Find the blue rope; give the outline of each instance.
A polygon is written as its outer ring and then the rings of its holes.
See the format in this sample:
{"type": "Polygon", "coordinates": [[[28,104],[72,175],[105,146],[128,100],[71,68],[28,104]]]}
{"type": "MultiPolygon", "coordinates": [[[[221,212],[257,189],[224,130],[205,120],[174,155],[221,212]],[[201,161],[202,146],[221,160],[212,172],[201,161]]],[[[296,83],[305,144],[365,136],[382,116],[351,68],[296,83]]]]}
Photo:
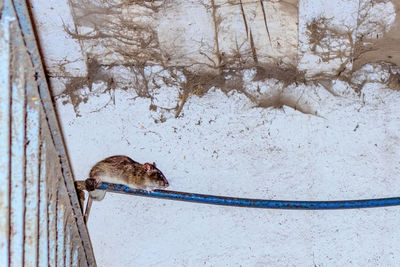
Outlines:
{"type": "Polygon", "coordinates": [[[149,191],[131,188],[123,185],[101,182],[97,189],[102,190],[106,190],[110,192],[123,193],[140,196],[158,198],[182,201],[220,205],[242,207],[281,209],[310,210],[352,209],[364,208],[382,207],[400,205],[400,197],[375,199],[350,200],[332,201],[299,201],[277,200],[267,200],[257,199],[239,198],[220,196],[181,192],[165,190],[159,190],[149,191]]]}

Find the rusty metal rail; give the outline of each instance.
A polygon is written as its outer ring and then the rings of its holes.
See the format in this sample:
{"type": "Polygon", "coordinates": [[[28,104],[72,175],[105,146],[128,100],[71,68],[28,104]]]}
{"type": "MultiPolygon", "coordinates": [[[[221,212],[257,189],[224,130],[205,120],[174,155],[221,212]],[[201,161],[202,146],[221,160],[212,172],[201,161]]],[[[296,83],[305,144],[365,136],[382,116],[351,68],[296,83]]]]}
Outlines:
{"type": "Polygon", "coordinates": [[[5,0],[0,2],[0,166],[0,266],[96,266],[88,232],[85,226],[58,123],[44,73],[42,64],[26,2],[21,0],[5,0]]]}
{"type": "Polygon", "coordinates": [[[163,190],[159,190],[149,191],[131,188],[124,185],[101,182],[97,188],[97,189],[117,193],[121,193],[140,196],[173,200],[219,205],[241,207],[272,209],[310,210],[321,210],[344,209],[349,209],[368,208],[394,206],[400,205],[400,197],[373,199],[350,200],[330,201],[301,201],[279,200],[273,200],[255,199],[220,196],[192,193],[163,190]]]}

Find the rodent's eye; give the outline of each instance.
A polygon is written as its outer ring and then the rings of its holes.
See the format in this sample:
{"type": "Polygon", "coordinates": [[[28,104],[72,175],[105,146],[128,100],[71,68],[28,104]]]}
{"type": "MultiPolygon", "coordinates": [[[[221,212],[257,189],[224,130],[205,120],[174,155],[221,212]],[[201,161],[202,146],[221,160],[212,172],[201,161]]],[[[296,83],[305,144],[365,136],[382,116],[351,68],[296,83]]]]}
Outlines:
{"type": "Polygon", "coordinates": [[[151,176],[152,178],[153,179],[157,181],[162,180],[163,180],[162,174],[161,176],[160,173],[155,171],[154,171],[151,176]]]}

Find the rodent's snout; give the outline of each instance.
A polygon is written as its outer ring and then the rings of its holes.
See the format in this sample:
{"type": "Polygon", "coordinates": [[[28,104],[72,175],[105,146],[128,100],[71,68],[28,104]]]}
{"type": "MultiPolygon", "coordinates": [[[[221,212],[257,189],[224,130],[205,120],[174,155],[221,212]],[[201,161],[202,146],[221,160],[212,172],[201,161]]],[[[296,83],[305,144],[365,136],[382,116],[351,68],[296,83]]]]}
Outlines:
{"type": "Polygon", "coordinates": [[[159,181],[159,185],[163,187],[168,187],[169,185],[168,181],[165,179],[159,181]]]}

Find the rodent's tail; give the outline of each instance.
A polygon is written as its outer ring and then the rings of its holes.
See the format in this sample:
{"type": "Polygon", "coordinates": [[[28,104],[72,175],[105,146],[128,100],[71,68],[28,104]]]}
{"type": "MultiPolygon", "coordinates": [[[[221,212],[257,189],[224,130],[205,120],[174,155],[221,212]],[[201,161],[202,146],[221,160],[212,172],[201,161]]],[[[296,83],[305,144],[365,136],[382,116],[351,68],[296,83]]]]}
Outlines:
{"type": "Polygon", "coordinates": [[[89,215],[90,213],[91,208],[93,200],[93,198],[89,196],[86,206],[84,217],[85,222],[87,225],[89,215]]]}
{"type": "Polygon", "coordinates": [[[90,212],[93,200],[100,201],[103,199],[104,199],[106,191],[100,190],[95,190],[93,191],[89,191],[89,195],[88,200],[87,202],[84,216],[85,222],[86,224],[88,221],[88,219],[90,212]]]}

